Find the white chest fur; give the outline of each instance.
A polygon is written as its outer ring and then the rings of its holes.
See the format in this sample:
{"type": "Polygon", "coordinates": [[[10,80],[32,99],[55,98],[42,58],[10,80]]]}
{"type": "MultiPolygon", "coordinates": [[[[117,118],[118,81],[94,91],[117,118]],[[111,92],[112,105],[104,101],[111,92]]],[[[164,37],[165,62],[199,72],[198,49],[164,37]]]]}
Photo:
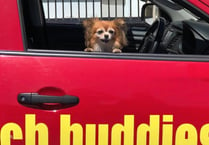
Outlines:
{"type": "Polygon", "coordinates": [[[95,51],[104,52],[112,52],[113,42],[109,41],[111,42],[106,43],[102,42],[98,42],[94,45],[94,49],[95,51]]]}

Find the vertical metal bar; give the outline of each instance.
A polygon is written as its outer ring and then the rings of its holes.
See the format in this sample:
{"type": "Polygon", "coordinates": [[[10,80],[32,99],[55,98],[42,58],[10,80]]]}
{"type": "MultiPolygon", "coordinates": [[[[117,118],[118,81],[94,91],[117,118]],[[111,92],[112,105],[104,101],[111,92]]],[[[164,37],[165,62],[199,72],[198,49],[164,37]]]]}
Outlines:
{"type": "Polygon", "coordinates": [[[132,0],[130,0],[130,19],[132,16],[132,0]]]}
{"type": "Polygon", "coordinates": [[[117,18],[118,17],[117,14],[117,0],[115,0],[115,17],[117,18]]]}
{"type": "Polygon", "coordinates": [[[47,0],[47,5],[48,15],[48,19],[50,19],[50,13],[49,4],[49,0],[47,0]]]}
{"type": "Polygon", "coordinates": [[[122,3],[123,11],[123,17],[125,17],[124,12],[125,14],[124,10],[125,12],[125,0],[123,0],[123,5],[122,3]]]}
{"type": "Polygon", "coordinates": [[[95,1],[94,0],[92,1],[93,3],[93,19],[95,16],[95,1]]]}
{"type": "Polygon", "coordinates": [[[101,18],[103,18],[103,5],[102,7],[103,3],[102,5],[102,0],[100,0],[100,5],[101,9],[100,7],[101,13],[101,18]]]}
{"type": "Polygon", "coordinates": [[[110,0],[108,0],[108,19],[110,19],[110,0]]]}
{"type": "Polygon", "coordinates": [[[57,19],[57,0],[55,0],[55,19],[57,19]]]}
{"type": "Polygon", "coordinates": [[[86,13],[85,14],[86,16],[85,17],[87,18],[87,12],[88,14],[87,8],[88,10],[87,5],[87,0],[85,0],[85,7],[86,13]]]}
{"type": "Polygon", "coordinates": [[[64,20],[64,13],[65,15],[64,6],[64,0],[62,0],[62,17],[64,20]]]}
{"type": "Polygon", "coordinates": [[[78,16],[80,22],[80,0],[78,0],[78,16]]]}
{"type": "Polygon", "coordinates": [[[140,0],[138,0],[138,5],[137,3],[138,7],[138,17],[140,17],[140,0]]]}
{"type": "Polygon", "coordinates": [[[70,0],[70,18],[72,18],[72,0],[70,0]]]}

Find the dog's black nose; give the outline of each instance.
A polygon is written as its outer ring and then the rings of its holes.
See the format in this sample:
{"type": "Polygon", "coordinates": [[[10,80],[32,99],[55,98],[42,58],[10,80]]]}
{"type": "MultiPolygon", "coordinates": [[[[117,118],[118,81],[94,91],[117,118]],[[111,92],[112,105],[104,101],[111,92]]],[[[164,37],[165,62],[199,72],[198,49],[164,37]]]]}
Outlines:
{"type": "Polygon", "coordinates": [[[109,35],[104,35],[105,39],[108,39],[109,37],[109,35]]]}

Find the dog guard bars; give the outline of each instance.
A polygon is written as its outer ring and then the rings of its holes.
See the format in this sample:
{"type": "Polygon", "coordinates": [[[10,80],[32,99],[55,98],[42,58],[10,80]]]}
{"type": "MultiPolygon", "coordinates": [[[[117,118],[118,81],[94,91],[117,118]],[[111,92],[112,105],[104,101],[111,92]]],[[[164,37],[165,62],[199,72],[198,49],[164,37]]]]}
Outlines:
{"type": "Polygon", "coordinates": [[[62,19],[76,19],[95,18],[93,17],[109,19],[112,18],[119,18],[117,17],[129,19],[133,18],[137,18],[141,16],[141,9],[144,3],[147,3],[142,0],[42,0],[44,11],[45,17],[47,20],[51,20],[51,19],[55,20],[62,19]]]}

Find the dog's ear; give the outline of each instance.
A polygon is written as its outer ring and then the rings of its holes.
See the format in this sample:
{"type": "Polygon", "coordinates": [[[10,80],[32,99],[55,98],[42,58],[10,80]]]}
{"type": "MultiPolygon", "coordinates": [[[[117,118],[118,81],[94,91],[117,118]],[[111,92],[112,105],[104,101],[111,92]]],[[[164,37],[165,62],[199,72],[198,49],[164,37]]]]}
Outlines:
{"type": "Polygon", "coordinates": [[[90,47],[90,40],[92,36],[92,32],[93,34],[92,29],[92,28],[96,20],[97,22],[97,19],[95,18],[91,18],[93,19],[87,19],[83,21],[83,25],[85,33],[85,37],[84,35],[85,39],[85,44],[87,48],[90,47]]]}
{"type": "Polygon", "coordinates": [[[127,26],[125,21],[123,20],[125,19],[116,19],[112,21],[117,25],[115,26],[117,26],[125,32],[127,32],[127,26]]]}
{"type": "Polygon", "coordinates": [[[93,23],[92,19],[87,19],[83,21],[83,26],[86,28],[90,27],[93,23]]]}
{"type": "Polygon", "coordinates": [[[93,19],[87,19],[83,21],[83,25],[85,28],[89,28],[92,27],[96,20],[97,22],[97,19],[95,18],[93,19]]]}
{"type": "Polygon", "coordinates": [[[120,31],[119,32],[118,36],[120,39],[120,41],[121,45],[126,46],[127,46],[128,42],[126,37],[127,31],[128,29],[125,21],[123,20],[125,19],[114,19],[113,21],[114,23],[120,31]]]}

